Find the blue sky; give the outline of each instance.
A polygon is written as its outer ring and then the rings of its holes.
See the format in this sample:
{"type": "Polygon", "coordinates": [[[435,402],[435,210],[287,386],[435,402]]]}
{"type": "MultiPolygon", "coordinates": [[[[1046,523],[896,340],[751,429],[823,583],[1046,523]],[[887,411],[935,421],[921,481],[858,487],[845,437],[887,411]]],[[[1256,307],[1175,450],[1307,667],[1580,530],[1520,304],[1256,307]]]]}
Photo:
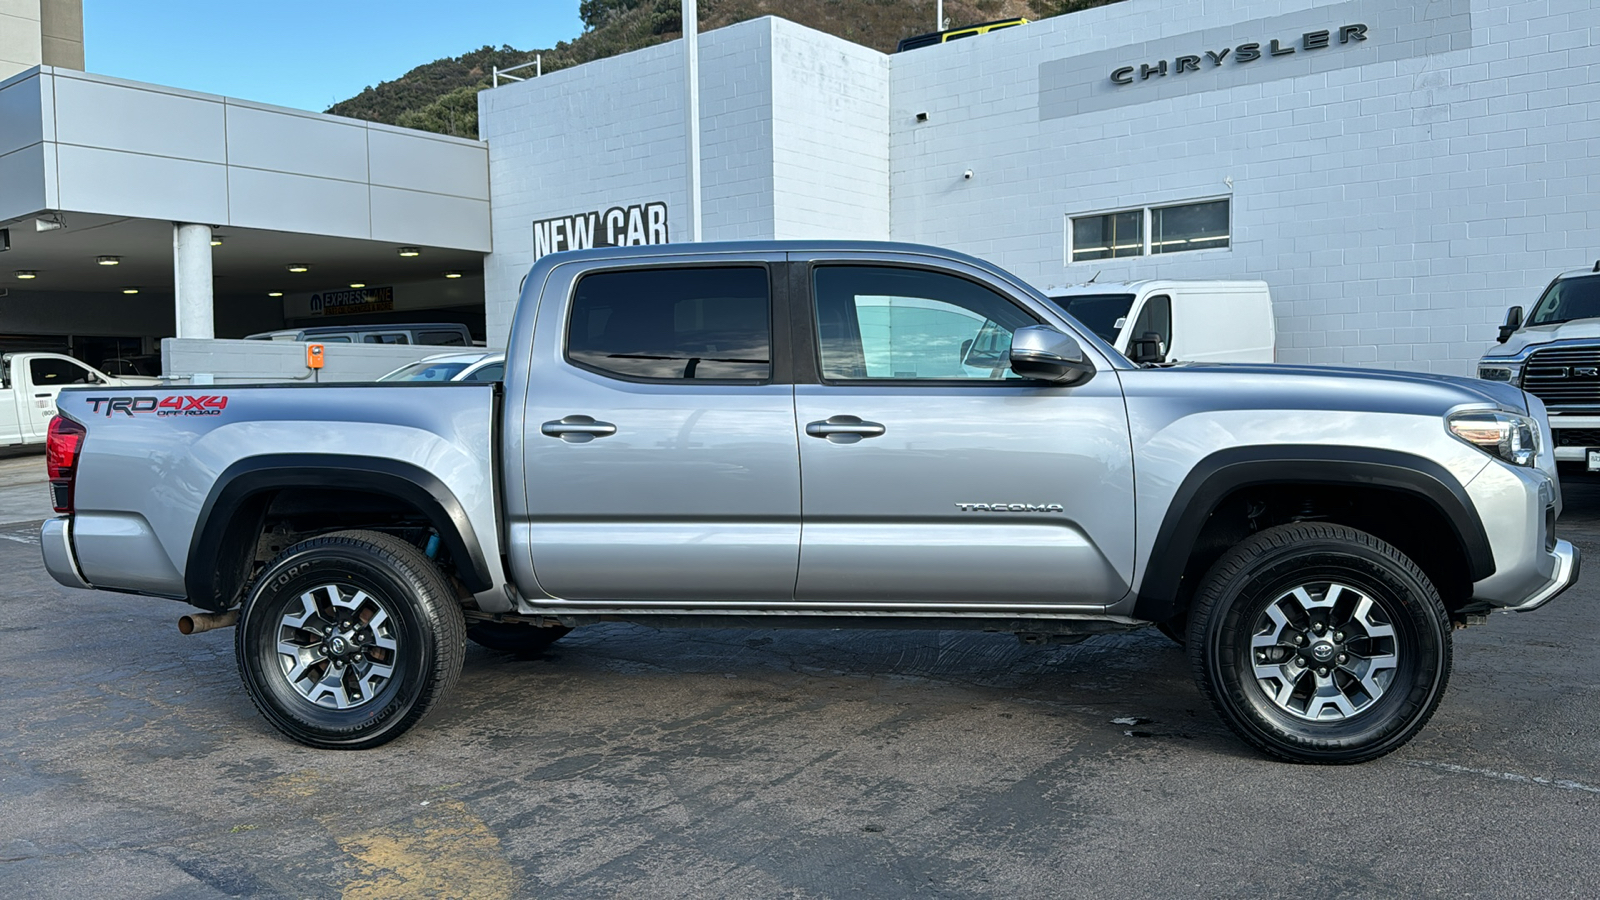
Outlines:
{"type": "Polygon", "coordinates": [[[90,72],[316,111],[426,62],[490,45],[509,44],[520,49],[549,47],[582,33],[577,0],[431,0],[208,0],[83,0],[86,68],[90,72]]]}

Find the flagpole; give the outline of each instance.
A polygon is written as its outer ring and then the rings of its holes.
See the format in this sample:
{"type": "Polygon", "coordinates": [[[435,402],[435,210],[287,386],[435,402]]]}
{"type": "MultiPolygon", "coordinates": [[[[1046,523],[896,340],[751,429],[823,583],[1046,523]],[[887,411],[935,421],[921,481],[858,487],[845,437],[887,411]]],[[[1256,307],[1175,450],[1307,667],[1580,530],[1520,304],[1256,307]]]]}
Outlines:
{"type": "Polygon", "coordinates": [[[698,21],[696,0],[682,0],[682,24],[686,50],[686,83],[687,91],[685,120],[687,141],[687,191],[691,241],[698,242],[702,240],[700,181],[701,159],[698,48],[698,21]]]}

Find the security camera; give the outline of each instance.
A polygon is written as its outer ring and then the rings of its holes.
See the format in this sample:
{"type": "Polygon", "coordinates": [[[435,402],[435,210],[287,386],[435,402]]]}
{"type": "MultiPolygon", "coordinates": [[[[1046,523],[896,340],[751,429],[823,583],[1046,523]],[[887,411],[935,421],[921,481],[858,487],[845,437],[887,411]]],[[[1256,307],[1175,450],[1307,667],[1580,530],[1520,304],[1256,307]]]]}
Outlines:
{"type": "Polygon", "coordinates": [[[966,169],[963,174],[963,178],[966,180],[970,180],[973,176],[973,170],[970,169],[966,169]]]}

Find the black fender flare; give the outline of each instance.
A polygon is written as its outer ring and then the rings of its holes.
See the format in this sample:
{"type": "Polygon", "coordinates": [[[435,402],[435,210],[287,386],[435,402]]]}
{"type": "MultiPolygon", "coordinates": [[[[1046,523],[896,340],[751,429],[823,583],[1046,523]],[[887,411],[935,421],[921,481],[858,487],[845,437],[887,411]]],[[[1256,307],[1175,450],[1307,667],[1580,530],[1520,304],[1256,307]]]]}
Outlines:
{"type": "Polygon", "coordinates": [[[1133,615],[1148,621],[1165,621],[1178,613],[1179,588],[1191,550],[1210,516],[1227,496],[1240,488],[1276,483],[1290,483],[1376,487],[1416,497],[1431,505],[1448,524],[1468,563],[1470,580],[1475,582],[1495,573],[1492,548],[1480,517],[1463,485],[1445,468],[1432,460],[1400,451],[1372,448],[1313,445],[1279,445],[1231,448],[1212,453],[1194,466],[1176,491],[1158,531],[1137,593],[1133,615]]]}
{"type": "MultiPolygon", "coordinates": [[[[240,573],[229,570],[230,551],[244,552],[245,548],[224,546],[232,531],[228,526],[241,511],[251,509],[251,501],[268,492],[286,488],[321,488],[365,491],[394,497],[420,509],[432,522],[457,565],[457,576],[471,592],[489,590],[494,584],[470,519],[460,501],[438,477],[416,465],[388,458],[334,454],[271,454],[245,458],[230,465],[213,483],[196,521],[184,575],[188,602],[197,607],[221,611],[231,605],[240,573]]],[[[266,514],[263,506],[256,515],[266,514]]]]}

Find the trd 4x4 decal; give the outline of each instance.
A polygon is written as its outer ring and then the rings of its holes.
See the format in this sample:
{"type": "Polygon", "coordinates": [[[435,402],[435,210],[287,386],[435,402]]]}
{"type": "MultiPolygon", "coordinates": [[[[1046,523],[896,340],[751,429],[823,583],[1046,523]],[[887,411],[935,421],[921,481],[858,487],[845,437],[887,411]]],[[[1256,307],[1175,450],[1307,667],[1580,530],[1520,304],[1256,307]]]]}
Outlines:
{"type": "Polygon", "coordinates": [[[131,417],[137,414],[154,413],[158,416],[203,416],[218,415],[226,408],[228,397],[219,395],[170,395],[163,397],[100,397],[86,398],[93,412],[100,413],[104,408],[104,414],[109,417],[118,411],[131,417]]]}

